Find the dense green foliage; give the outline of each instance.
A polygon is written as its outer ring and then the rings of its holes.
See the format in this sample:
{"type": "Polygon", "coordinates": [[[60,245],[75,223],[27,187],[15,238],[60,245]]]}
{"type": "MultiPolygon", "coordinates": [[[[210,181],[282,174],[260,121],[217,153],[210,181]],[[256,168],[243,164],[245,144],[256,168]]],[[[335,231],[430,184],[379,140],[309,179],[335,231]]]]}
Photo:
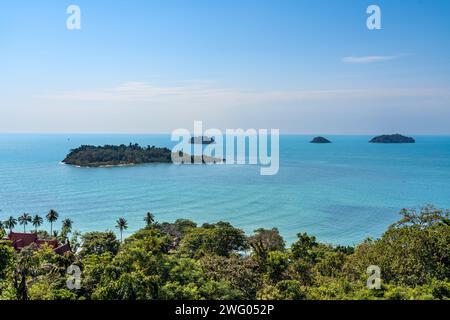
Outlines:
{"type": "Polygon", "coordinates": [[[71,151],[63,161],[63,163],[80,166],[88,166],[92,167],[126,165],[132,164],[153,163],[171,163],[171,151],[167,148],[158,148],[154,146],[142,147],[137,144],[130,144],[127,146],[122,144],[118,146],[111,145],[99,146],[94,146],[84,145],[71,151]]]}
{"type": "Polygon", "coordinates": [[[318,242],[316,238],[305,233],[299,233],[297,240],[288,249],[277,229],[257,229],[253,235],[247,237],[243,231],[223,222],[198,226],[192,221],[180,219],[172,223],[157,223],[152,214],[144,217],[146,227],[133,234],[120,243],[113,232],[90,232],[82,236],[81,250],[76,254],[68,253],[61,257],[48,248],[39,248],[32,246],[16,254],[7,243],[0,243],[0,299],[450,299],[450,217],[448,212],[430,207],[418,211],[402,210],[400,221],[391,226],[378,240],[368,239],[356,247],[334,246],[318,242]],[[82,269],[81,290],[68,290],[66,268],[74,263],[82,269]],[[380,289],[369,289],[366,284],[368,279],[367,268],[372,265],[380,266],[382,283],[380,289]]]}
{"type": "Polygon", "coordinates": [[[190,155],[181,151],[175,154],[167,148],[160,148],[153,146],[142,147],[137,144],[130,144],[127,146],[122,144],[117,146],[113,145],[98,146],[84,145],[71,151],[62,162],[66,164],[84,167],[106,167],[113,166],[134,165],[150,163],[171,163],[184,164],[191,163],[203,164],[207,163],[211,164],[222,163],[226,160],[203,155],[190,155]]]}
{"type": "Polygon", "coordinates": [[[376,136],[368,142],[373,143],[415,143],[415,139],[411,137],[407,137],[399,134],[393,134],[389,135],[384,135],[376,136]]]}

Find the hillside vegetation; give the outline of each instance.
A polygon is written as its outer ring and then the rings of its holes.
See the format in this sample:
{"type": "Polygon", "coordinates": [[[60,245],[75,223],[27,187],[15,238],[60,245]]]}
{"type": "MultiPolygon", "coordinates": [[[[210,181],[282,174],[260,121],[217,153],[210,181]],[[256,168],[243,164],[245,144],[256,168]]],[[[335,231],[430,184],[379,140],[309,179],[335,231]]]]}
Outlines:
{"type": "MultiPolygon", "coordinates": [[[[319,242],[315,237],[301,232],[296,241],[288,248],[277,229],[258,229],[250,236],[226,222],[198,225],[192,221],[180,219],[172,223],[157,223],[149,212],[145,219],[145,227],[122,241],[117,240],[113,232],[90,232],[82,235],[81,240],[76,233],[71,241],[73,250],[79,248],[78,252],[57,256],[51,249],[30,247],[17,254],[6,242],[0,243],[0,299],[99,299],[103,300],[142,299],[450,299],[450,223],[448,211],[427,207],[418,211],[403,210],[399,221],[391,226],[378,240],[368,239],[354,247],[334,246],[319,242]],[[66,286],[66,268],[73,264],[81,267],[81,290],[69,290],[66,286]],[[381,286],[379,290],[367,288],[367,268],[374,265],[381,269],[381,286]]],[[[126,226],[126,219],[118,219],[118,226],[121,232],[126,226]]]]}

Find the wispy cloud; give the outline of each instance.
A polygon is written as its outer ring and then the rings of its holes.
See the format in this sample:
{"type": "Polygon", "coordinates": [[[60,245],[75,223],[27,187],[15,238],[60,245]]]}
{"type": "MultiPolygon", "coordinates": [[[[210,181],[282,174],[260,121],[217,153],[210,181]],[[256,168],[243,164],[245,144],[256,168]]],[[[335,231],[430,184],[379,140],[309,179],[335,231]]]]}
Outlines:
{"type": "Polygon", "coordinates": [[[120,103],[127,102],[144,102],[158,105],[163,104],[198,105],[221,106],[270,104],[291,103],[315,101],[329,101],[363,99],[404,98],[427,97],[441,97],[450,98],[450,90],[446,88],[383,88],[361,89],[313,90],[268,90],[262,91],[231,88],[222,88],[206,83],[190,83],[172,86],[159,86],[144,82],[128,82],[111,88],[107,88],[83,91],[58,92],[42,95],[38,97],[50,100],[88,102],[116,102],[120,103]]]}
{"type": "Polygon", "coordinates": [[[373,56],[354,56],[344,57],[342,60],[343,62],[353,64],[364,64],[380,62],[388,61],[397,59],[400,57],[397,55],[389,56],[375,55],[373,56]]]}

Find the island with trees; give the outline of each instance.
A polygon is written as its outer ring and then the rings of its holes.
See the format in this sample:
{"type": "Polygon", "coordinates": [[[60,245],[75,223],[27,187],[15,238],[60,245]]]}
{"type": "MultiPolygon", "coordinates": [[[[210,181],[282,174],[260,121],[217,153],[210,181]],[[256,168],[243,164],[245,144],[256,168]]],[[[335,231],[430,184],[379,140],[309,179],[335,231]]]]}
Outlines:
{"type": "MultiPolygon", "coordinates": [[[[28,223],[35,227],[33,232],[41,238],[70,244],[71,251],[60,253],[45,245],[32,245],[16,250],[8,239],[0,241],[0,300],[205,300],[331,300],[412,300],[450,300],[450,212],[428,206],[418,210],[402,210],[398,221],[389,227],[379,239],[367,239],[354,246],[328,245],[301,230],[296,240],[288,246],[276,228],[269,229],[259,228],[249,235],[227,222],[205,223],[201,225],[187,219],[179,219],[174,222],[157,222],[151,211],[143,215],[142,228],[133,233],[123,234],[128,228],[127,218],[119,217],[111,221],[111,229],[117,228],[120,238],[113,231],[93,231],[82,234],[74,230],[75,222],[67,218],[62,221],[61,228],[49,232],[40,229],[43,218],[38,216],[30,219],[1,216],[0,239],[14,231],[18,222],[25,230],[28,223]],[[69,265],[80,268],[82,280],[78,290],[67,286],[69,265]],[[373,265],[381,269],[381,282],[378,287],[371,286],[368,272],[373,265]]],[[[52,209],[46,217],[52,227],[56,227],[60,215],[52,209]]]]}
{"type": "Polygon", "coordinates": [[[205,144],[203,145],[213,144],[215,143],[215,139],[213,137],[199,136],[197,137],[191,137],[190,142],[192,144],[205,144]]]}
{"type": "Polygon", "coordinates": [[[310,143],[323,144],[331,143],[331,141],[324,137],[320,136],[318,137],[316,137],[311,140],[310,143]]]}
{"type": "Polygon", "coordinates": [[[383,135],[377,136],[370,140],[370,143],[415,143],[415,139],[411,137],[404,136],[399,134],[394,134],[390,135],[383,135]]]}
{"type": "Polygon", "coordinates": [[[141,147],[139,144],[131,144],[127,145],[108,145],[100,146],[84,145],[72,150],[61,163],[82,167],[103,167],[124,166],[144,164],[155,163],[174,163],[173,159],[179,159],[179,163],[219,163],[224,161],[224,159],[218,159],[204,155],[194,156],[181,153],[173,154],[171,150],[167,148],[161,148],[153,146],[141,147]]]}

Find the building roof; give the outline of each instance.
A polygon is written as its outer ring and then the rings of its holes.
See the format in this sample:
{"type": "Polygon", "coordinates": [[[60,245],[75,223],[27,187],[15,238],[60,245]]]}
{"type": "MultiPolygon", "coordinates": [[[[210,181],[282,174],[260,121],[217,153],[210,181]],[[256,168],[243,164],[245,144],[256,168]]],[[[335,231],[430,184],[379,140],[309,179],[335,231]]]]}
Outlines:
{"type": "Polygon", "coordinates": [[[24,248],[34,243],[40,246],[47,245],[53,249],[56,254],[62,254],[66,252],[71,251],[70,246],[68,243],[61,245],[59,245],[57,240],[53,239],[49,240],[38,239],[37,233],[19,233],[11,232],[6,239],[12,242],[13,247],[18,251],[20,251],[24,248]]]}
{"type": "Polygon", "coordinates": [[[8,236],[8,240],[10,240],[17,251],[36,242],[38,238],[36,233],[17,233],[11,232],[8,236]]]}
{"type": "Polygon", "coordinates": [[[70,252],[71,251],[70,244],[68,243],[66,243],[54,249],[54,252],[58,254],[62,255],[66,252],[70,252]]]}

